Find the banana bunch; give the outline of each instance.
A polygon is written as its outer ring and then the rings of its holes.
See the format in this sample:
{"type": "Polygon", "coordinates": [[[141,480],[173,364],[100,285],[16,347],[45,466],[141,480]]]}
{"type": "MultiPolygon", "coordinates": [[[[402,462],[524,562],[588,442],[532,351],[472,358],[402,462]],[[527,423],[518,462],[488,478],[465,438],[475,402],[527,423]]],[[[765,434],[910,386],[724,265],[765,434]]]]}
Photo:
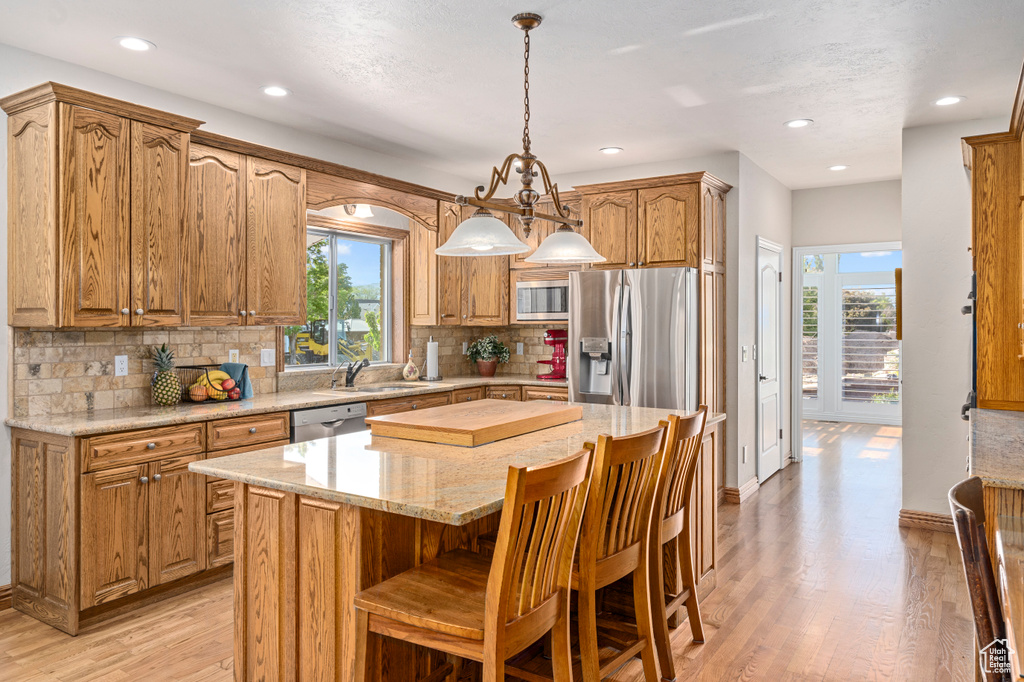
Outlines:
{"type": "Polygon", "coordinates": [[[190,388],[203,387],[208,397],[217,400],[225,400],[228,396],[228,390],[234,387],[234,382],[226,372],[219,370],[209,370],[202,375],[190,388]],[[224,386],[224,382],[228,382],[228,386],[224,386]]]}

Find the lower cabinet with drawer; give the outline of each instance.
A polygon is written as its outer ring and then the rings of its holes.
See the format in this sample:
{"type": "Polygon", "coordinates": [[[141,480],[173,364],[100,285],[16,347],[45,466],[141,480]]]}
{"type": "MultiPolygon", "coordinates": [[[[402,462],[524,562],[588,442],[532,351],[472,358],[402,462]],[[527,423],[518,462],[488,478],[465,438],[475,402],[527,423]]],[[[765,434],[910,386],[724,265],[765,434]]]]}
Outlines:
{"type": "Polygon", "coordinates": [[[527,386],[523,388],[523,401],[539,400],[568,401],[568,389],[563,387],[558,387],[552,388],[527,386]]]}
{"type": "Polygon", "coordinates": [[[422,409],[451,404],[453,394],[449,392],[418,395],[407,397],[371,401],[367,403],[367,413],[369,417],[400,413],[417,409],[422,409]]]}
{"type": "Polygon", "coordinates": [[[287,412],[76,438],[12,428],[12,601],[15,608],[74,636],[82,621],[97,620],[125,604],[143,603],[168,589],[183,589],[194,582],[218,577],[209,571],[233,562],[233,483],[189,472],[188,464],[202,459],[275,446],[287,442],[290,416],[287,412]]]}
{"type": "Polygon", "coordinates": [[[454,390],[452,393],[452,404],[458,403],[475,401],[480,400],[485,398],[486,394],[485,388],[483,386],[454,390]]]}

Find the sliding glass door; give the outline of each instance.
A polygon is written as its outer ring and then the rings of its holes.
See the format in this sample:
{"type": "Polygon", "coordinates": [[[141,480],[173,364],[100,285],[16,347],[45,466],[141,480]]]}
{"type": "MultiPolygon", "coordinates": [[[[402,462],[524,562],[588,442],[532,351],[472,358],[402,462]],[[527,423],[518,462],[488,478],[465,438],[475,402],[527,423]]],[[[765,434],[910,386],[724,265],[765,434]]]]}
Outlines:
{"type": "Polygon", "coordinates": [[[805,418],[841,421],[899,424],[901,420],[901,344],[896,338],[895,287],[894,269],[902,265],[901,251],[874,251],[806,254],[802,256],[802,279],[800,315],[801,341],[799,347],[803,414],[805,418]]]}

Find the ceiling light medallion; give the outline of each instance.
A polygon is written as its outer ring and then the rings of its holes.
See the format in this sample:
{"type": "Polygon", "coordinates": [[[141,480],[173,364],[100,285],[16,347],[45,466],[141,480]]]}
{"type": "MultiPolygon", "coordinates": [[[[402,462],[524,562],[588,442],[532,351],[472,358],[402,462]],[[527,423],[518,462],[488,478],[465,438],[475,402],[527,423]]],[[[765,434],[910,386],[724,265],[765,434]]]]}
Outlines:
{"type": "Polygon", "coordinates": [[[587,263],[605,261],[584,238],[571,228],[582,226],[582,221],[570,217],[568,206],[562,204],[556,183],[552,183],[546,166],[531,152],[529,84],[530,31],[540,25],[542,16],[532,13],[521,13],[512,18],[513,24],[524,32],[524,104],[523,152],[508,155],[499,167],[493,167],[489,188],[482,185],[477,187],[473,197],[456,196],[456,204],[476,206],[478,210],[454,230],[447,242],[435,250],[436,254],[446,256],[486,256],[509,255],[529,251],[530,247],[518,239],[505,223],[493,215],[490,211],[517,214],[527,238],[531,233],[534,220],[548,220],[562,225],[526,260],[533,262],[587,263]],[[498,188],[507,183],[512,171],[519,173],[522,187],[514,193],[511,202],[505,203],[493,199],[498,188]],[[534,208],[542,195],[532,187],[536,177],[541,179],[545,196],[549,194],[554,204],[555,214],[538,213],[534,208]],[[557,244],[546,248],[553,239],[557,244]]]}

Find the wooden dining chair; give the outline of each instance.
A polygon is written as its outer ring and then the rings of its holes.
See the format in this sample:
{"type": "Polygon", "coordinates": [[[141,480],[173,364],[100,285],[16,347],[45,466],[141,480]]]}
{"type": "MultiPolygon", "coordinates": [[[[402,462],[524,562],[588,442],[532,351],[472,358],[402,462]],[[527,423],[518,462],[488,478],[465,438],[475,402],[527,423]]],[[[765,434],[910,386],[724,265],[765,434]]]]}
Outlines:
{"type": "Polygon", "coordinates": [[[446,652],[451,666],[447,679],[454,682],[459,677],[463,658],[482,663],[484,682],[505,680],[505,661],[551,632],[554,680],[571,681],[571,657],[569,600],[572,565],[592,471],[593,449],[588,447],[565,459],[550,464],[528,468],[510,467],[493,562],[466,550],[451,551],[355,595],[357,634],[354,679],[363,682],[366,674],[366,644],[370,632],[446,652]]]}
{"type": "Polygon", "coordinates": [[[671,415],[660,424],[666,429],[663,472],[659,479],[654,504],[654,519],[659,520],[651,524],[651,541],[650,564],[653,631],[663,680],[674,680],[675,674],[668,626],[680,621],[685,606],[694,643],[704,643],[704,633],[696,591],[696,577],[693,563],[690,501],[706,423],[707,408],[702,404],[696,412],[685,417],[671,415]],[[672,570],[677,593],[667,593],[665,574],[667,570],[672,570]]]}
{"type": "Polygon", "coordinates": [[[650,529],[656,489],[663,462],[663,445],[667,429],[660,426],[644,432],[620,437],[600,435],[595,450],[593,476],[580,536],[578,564],[573,572],[572,586],[578,593],[578,633],[583,681],[592,682],[603,679],[639,653],[642,661],[645,682],[655,682],[659,679],[650,605],[650,573],[648,563],[651,536],[650,529]],[[598,622],[599,590],[631,574],[637,639],[631,642],[619,642],[619,653],[604,662],[599,659],[598,622]]]}
{"type": "MultiPolygon", "coordinates": [[[[975,476],[958,483],[951,488],[948,495],[957,537],[960,548],[975,624],[976,644],[975,659],[979,660],[978,650],[989,647],[994,642],[1006,639],[1006,632],[992,564],[985,533],[986,516],[983,501],[983,481],[975,476]]],[[[979,669],[975,673],[980,673],[987,682],[1002,682],[1010,679],[1009,674],[987,672],[979,669]]]]}

